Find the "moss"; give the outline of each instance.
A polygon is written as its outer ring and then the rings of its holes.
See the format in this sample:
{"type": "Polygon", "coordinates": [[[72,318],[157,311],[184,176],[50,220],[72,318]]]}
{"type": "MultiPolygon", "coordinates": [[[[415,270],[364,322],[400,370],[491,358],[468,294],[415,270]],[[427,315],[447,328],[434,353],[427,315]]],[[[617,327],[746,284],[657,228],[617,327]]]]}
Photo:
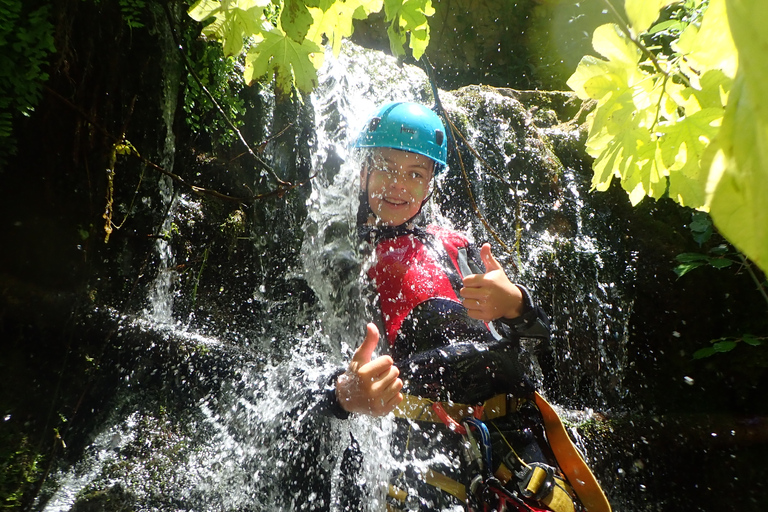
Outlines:
{"type": "Polygon", "coordinates": [[[0,508],[10,508],[21,507],[29,500],[37,482],[41,476],[44,457],[31,444],[27,435],[19,432],[0,433],[0,508]]]}
{"type": "Polygon", "coordinates": [[[120,484],[101,490],[95,490],[84,495],[76,501],[70,512],[128,512],[136,510],[135,503],[135,498],[124,490],[120,484]]]}

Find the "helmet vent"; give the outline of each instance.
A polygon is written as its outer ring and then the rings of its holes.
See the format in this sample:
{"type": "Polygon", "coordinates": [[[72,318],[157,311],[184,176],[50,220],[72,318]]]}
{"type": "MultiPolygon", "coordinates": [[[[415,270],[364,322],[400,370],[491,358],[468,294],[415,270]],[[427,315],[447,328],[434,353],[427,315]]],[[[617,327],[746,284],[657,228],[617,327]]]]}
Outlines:
{"type": "Polygon", "coordinates": [[[371,132],[376,131],[379,126],[381,119],[380,117],[375,117],[370,120],[368,127],[368,131],[371,132]]]}
{"type": "Polygon", "coordinates": [[[438,146],[442,146],[444,138],[444,133],[440,130],[436,130],[435,133],[436,139],[436,143],[438,146]]]}

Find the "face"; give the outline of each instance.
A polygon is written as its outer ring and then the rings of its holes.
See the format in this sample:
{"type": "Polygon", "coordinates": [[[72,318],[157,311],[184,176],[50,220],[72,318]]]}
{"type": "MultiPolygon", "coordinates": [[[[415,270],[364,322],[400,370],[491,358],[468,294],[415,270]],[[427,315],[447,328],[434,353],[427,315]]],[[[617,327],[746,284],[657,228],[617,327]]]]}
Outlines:
{"type": "Polygon", "coordinates": [[[367,181],[368,200],[371,208],[380,224],[395,226],[402,224],[417,214],[428,193],[435,163],[429,158],[415,153],[389,148],[376,148],[368,164],[364,166],[361,175],[361,187],[365,189],[367,181]]]}

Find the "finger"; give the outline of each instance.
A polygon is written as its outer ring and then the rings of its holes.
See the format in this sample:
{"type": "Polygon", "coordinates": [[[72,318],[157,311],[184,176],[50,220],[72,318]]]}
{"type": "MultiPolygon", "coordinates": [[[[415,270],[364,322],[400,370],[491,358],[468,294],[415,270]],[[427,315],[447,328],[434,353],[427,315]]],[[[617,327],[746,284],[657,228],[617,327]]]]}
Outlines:
{"type": "Polygon", "coordinates": [[[481,290],[479,286],[472,286],[471,283],[468,287],[465,282],[465,287],[460,290],[460,294],[462,298],[466,300],[470,299],[477,300],[481,300],[487,298],[487,292],[481,290]]]}
{"type": "Polygon", "coordinates": [[[370,362],[372,355],[378,344],[379,338],[379,331],[375,324],[369,323],[366,327],[366,335],[364,341],[356,350],[352,358],[352,363],[357,363],[358,366],[363,365],[370,362]]]}
{"type": "Polygon", "coordinates": [[[387,414],[393,411],[404,398],[401,392],[402,386],[402,381],[399,379],[384,392],[379,395],[375,404],[378,414],[383,415],[387,414]]]}
{"type": "Polygon", "coordinates": [[[388,393],[387,390],[399,381],[399,373],[396,368],[393,367],[390,371],[376,378],[367,379],[367,384],[362,387],[366,389],[366,393],[372,396],[380,397],[383,395],[391,396],[391,392],[388,393]]]}
{"type": "Polygon", "coordinates": [[[501,264],[495,258],[492,253],[490,244],[486,243],[481,247],[480,253],[481,259],[484,264],[486,269],[486,273],[495,270],[501,270],[502,268],[501,264]]]}
{"type": "Polygon", "coordinates": [[[367,363],[359,368],[358,372],[361,378],[366,378],[372,381],[376,380],[380,380],[386,377],[394,369],[396,376],[399,375],[399,371],[393,364],[393,362],[390,356],[384,355],[386,356],[381,356],[367,363]]]}

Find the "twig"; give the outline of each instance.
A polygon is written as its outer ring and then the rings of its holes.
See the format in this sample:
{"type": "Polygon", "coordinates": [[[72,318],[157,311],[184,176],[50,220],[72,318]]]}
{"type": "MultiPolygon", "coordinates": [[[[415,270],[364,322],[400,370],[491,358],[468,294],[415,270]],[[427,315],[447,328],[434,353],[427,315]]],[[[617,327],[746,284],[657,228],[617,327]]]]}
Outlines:
{"type": "Polygon", "coordinates": [[[279,178],[273,169],[255,153],[239,130],[203,83],[195,71],[177,36],[175,27],[172,20],[172,15],[166,2],[163,5],[170,28],[172,37],[184,61],[186,68],[217,109],[228,126],[237,134],[238,138],[261,168],[267,171],[280,186],[289,186],[292,184],[279,178]]]}
{"type": "MultiPolygon", "coordinates": [[[[511,185],[499,176],[486,160],[475,151],[447,114],[440,100],[438,91],[434,77],[434,71],[427,57],[423,56],[425,71],[430,81],[435,102],[435,106],[447,123],[450,133],[449,139],[452,143],[462,172],[470,202],[475,214],[497,243],[508,253],[514,256],[516,255],[512,249],[507,245],[481,212],[474,197],[470,181],[456,141],[456,135],[459,135],[465,145],[476,158],[477,158],[490,170],[491,174],[511,188],[511,185]]],[[[515,247],[519,247],[519,233],[517,233],[518,239],[515,243],[515,247]]]]}
{"type": "Polygon", "coordinates": [[[749,261],[744,254],[738,251],[738,255],[741,260],[743,265],[747,270],[749,274],[755,283],[760,294],[762,295],[768,305],[768,292],[767,292],[764,284],[760,282],[759,278],[754,271],[749,261]]]}

